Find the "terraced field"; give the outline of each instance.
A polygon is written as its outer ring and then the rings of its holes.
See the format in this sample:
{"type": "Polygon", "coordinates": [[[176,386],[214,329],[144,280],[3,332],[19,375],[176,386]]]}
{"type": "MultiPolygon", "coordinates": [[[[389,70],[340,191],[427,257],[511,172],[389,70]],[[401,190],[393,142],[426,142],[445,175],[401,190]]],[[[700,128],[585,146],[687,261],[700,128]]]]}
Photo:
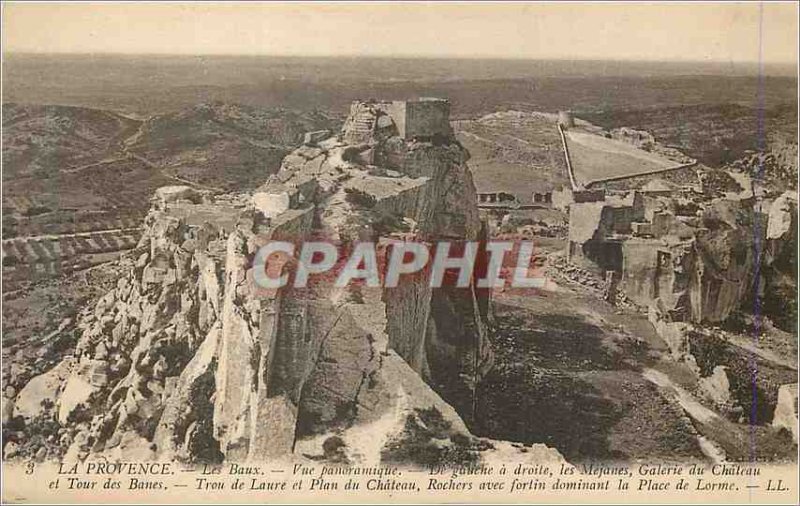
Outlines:
{"type": "Polygon", "coordinates": [[[4,240],[2,245],[3,291],[8,292],[24,287],[32,282],[54,278],[90,267],[117,258],[120,253],[134,248],[138,242],[141,229],[137,226],[131,228],[57,235],[29,237],[4,240]]]}
{"type": "Polygon", "coordinates": [[[55,235],[63,235],[105,230],[126,229],[139,227],[143,217],[143,213],[132,213],[127,216],[123,216],[113,211],[100,211],[92,213],[82,213],[66,212],[58,213],[58,216],[37,216],[25,219],[9,220],[5,225],[3,242],[18,237],[33,237],[55,235]]]}

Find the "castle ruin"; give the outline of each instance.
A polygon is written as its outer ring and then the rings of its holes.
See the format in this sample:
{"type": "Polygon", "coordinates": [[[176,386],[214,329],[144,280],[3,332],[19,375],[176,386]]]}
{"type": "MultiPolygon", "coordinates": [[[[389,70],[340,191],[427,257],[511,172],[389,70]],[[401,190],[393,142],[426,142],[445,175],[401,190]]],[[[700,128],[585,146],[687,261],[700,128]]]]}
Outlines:
{"type": "Polygon", "coordinates": [[[422,139],[428,139],[438,136],[450,136],[452,132],[449,122],[450,108],[449,100],[437,98],[421,98],[416,100],[394,101],[355,101],[351,104],[349,121],[345,126],[345,140],[352,143],[367,142],[372,138],[374,133],[379,131],[388,132],[390,136],[395,136],[408,140],[417,138],[422,139]]]}

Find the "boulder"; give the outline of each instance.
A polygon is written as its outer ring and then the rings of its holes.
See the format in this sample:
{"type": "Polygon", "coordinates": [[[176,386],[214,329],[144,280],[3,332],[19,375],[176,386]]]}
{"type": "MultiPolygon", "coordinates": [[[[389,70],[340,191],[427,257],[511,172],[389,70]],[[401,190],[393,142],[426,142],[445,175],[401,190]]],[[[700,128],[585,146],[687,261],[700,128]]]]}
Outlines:
{"type": "Polygon", "coordinates": [[[19,445],[13,441],[8,441],[5,445],[3,449],[3,459],[9,459],[13,458],[19,454],[19,445]]]}
{"type": "Polygon", "coordinates": [[[59,399],[58,416],[59,422],[63,425],[67,425],[69,417],[80,406],[86,404],[90,397],[97,389],[85,378],[81,375],[73,374],[69,378],[63,391],[59,399]]]}
{"type": "Polygon", "coordinates": [[[55,367],[47,372],[38,376],[33,377],[21,390],[17,396],[15,401],[14,412],[15,416],[21,416],[27,419],[32,419],[38,416],[44,412],[44,407],[43,403],[50,402],[54,405],[58,402],[61,391],[71,371],[71,366],[70,362],[65,360],[61,362],[55,367]]]}
{"type": "Polygon", "coordinates": [[[172,186],[165,186],[157,189],[154,196],[156,203],[163,205],[180,201],[186,201],[196,203],[201,200],[200,194],[189,186],[177,185],[172,186]]]}
{"type": "Polygon", "coordinates": [[[719,406],[727,406],[730,402],[731,398],[730,385],[725,366],[716,366],[711,375],[705,378],[701,378],[698,383],[700,390],[713,402],[719,406]]]}
{"type": "Polygon", "coordinates": [[[1,419],[3,424],[6,424],[14,417],[15,403],[13,398],[5,398],[5,396],[2,400],[2,415],[1,419]]]}
{"type": "Polygon", "coordinates": [[[653,326],[657,334],[666,342],[670,349],[672,356],[676,358],[683,358],[689,353],[689,346],[688,333],[691,329],[691,325],[684,322],[674,322],[651,306],[648,310],[648,319],[653,326]]]}
{"type": "Polygon", "coordinates": [[[261,211],[262,214],[268,218],[274,217],[289,210],[290,206],[290,195],[286,192],[274,193],[258,192],[253,197],[253,203],[257,210],[261,211]]]}
{"type": "Polygon", "coordinates": [[[782,385],[779,389],[777,402],[772,423],[773,427],[786,429],[790,432],[795,443],[798,443],[798,383],[782,385]]]}
{"type": "Polygon", "coordinates": [[[782,237],[792,230],[792,221],[793,217],[797,212],[797,202],[798,198],[796,192],[788,191],[777,198],[772,204],[769,209],[766,239],[777,239],[782,237]]]}

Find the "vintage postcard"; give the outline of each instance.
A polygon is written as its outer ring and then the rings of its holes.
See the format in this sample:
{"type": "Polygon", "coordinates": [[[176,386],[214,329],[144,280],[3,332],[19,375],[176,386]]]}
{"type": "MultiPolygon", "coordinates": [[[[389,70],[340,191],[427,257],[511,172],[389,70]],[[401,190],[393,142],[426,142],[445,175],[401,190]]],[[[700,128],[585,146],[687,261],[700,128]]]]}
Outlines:
{"type": "Polygon", "coordinates": [[[798,3],[781,2],[3,2],[2,14],[2,502],[12,504],[281,504],[285,503],[798,504],[798,348],[797,322],[798,141],[798,3]]]}

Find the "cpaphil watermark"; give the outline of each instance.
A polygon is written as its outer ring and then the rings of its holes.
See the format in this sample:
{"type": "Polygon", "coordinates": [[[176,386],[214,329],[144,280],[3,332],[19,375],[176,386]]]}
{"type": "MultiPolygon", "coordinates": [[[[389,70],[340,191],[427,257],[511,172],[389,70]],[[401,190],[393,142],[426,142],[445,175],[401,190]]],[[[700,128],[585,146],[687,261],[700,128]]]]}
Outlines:
{"type": "Polygon", "coordinates": [[[326,282],[337,288],[358,284],[370,287],[395,288],[405,280],[423,281],[433,288],[448,286],[465,288],[471,286],[481,289],[504,288],[544,288],[547,281],[533,261],[535,248],[533,241],[445,241],[429,242],[407,241],[336,243],[329,241],[305,241],[297,243],[288,241],[270,241],[259,248],[253,259],[253,280],[258,287],[272,290],[285,287],[304,288],[314,283],[326,282]]]}

